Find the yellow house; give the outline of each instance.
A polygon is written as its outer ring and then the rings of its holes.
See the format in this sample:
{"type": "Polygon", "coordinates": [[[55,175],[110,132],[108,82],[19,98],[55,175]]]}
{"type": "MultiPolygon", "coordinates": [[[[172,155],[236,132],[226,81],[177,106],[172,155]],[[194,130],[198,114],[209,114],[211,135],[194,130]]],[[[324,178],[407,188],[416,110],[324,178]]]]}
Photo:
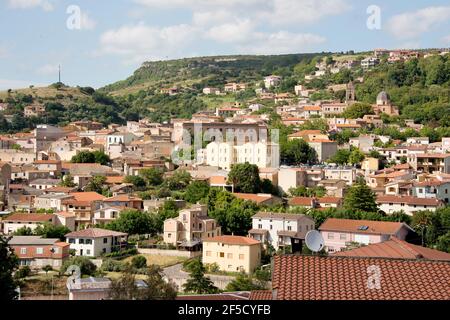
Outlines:
{"type": "Polygon", "coordinates": [[[226,236],[219,236],[208,238],[203,240],[203,264],[212,264],[216,263],[221,271],[234,272],[239,272],[243,271],[247,273],[252,273],[260,265],[261,259],[261,242],[248,237],[238,236],[226,236]]]}

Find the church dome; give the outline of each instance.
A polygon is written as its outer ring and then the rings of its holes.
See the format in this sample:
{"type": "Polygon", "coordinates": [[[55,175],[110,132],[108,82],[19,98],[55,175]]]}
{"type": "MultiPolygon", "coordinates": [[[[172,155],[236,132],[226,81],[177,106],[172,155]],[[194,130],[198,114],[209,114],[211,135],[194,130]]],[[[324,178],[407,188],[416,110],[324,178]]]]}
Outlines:
{"type": "Polygon", "coordinates": [[[390,97],[388,93],[384,91],[383,91],[379,93],[377,97],[377,105],[389,105],[390,103],[390,97]]]}

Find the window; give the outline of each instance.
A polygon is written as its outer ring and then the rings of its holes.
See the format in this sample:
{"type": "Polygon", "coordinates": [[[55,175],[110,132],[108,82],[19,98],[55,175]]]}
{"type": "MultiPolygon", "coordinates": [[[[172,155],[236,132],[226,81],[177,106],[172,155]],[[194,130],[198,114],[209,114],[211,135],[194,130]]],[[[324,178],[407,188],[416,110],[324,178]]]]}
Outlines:
{"type": "Polygon", "coordinates": [[[334,234],[332,233],[328,233],[328,239],[334,239],[334,234]]]}
{"type": "Polygon", "coordinates": [[[70,244],[75,244],[75,239],[71,238],[68,239],[69,243],[70,244]]]}
{"type": "Polygon", "coordinates": [[[60,253],[59,252],[59,248],[57,247],[53,247],[55,248],[51,248],[53,249],[53,253],[56,254],[60,253]]]}
{"type": "Polygon", "coordinates": [[[84,244],[85,243],[85,239],[79,239],[79,244],[84,244]]]}
{"type": "Polygon", "coordinates": [[[340,240],[346,240],[347,236],[346,238],[346,234],[340,234],[340,240]]]}
{"type": "Polygon", "coordinates": [[[225,255],[224,252],[220,252],[219,255],[219,257],[224,258],[225,255]]]}
{"type": "Polygon", "coordinates": [[[21,248],[20,251],[20,253],[24,255],[25,254],[27,253],[27,248],[21,248]]]}
{"type": "Polygon", "coordinates": [[[239,260],[244,260],[245,259],[245,255],[243,254],[239,254],[239,260]]]}
{"type": "Polygon", "coordinates": [[[258,229],[262,229],[262,224],[258,224],[258,229]]]}
{"type": "Polygon", "coordinates": [[[90,249],[86,250],[86,255],[90,256],[90,250],[88,250],[90,249]]]}
{"type": "Polygon", "coordinates": [[[292,227],[290,226],[288,226],[287,229],[288,231],[292,231],[292,227]]]}
{"type": "Polygon", "coordinates": [[[108,238],[103,238],[103,242],[104,244],[108,243],[108,238]]]}
{"type": "Polygon", "coordinates": [[[205,255],[209,257],[211,256],[211,251],[206,251],[205,255]]]}
{"type": "Polygon", "coordinates": [[[42,247],[38,247],[37,249],[36,247],[36,254],[43,254],[43,248],[42,247]]]}
{"type": "Polygon", "coordinates": [[[273,225],[270,225],[270,230],[274,229],[273,228],[273,225]]]}
{"type": "Polygon", "coordinates": [[[168,233],[168,238],[171,238],[171,233],[168,233]]]}
{"type": "Polygon", "coordinates": [[[92,239],[86,239],[85,242],[85,244],[92,244],[92,239]]]}

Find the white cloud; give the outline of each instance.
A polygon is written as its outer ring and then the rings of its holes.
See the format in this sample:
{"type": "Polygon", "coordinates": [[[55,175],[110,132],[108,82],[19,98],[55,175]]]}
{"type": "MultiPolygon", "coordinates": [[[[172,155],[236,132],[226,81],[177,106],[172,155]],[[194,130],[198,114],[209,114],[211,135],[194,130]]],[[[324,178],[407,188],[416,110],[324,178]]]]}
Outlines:
{"type": "Polygon", "coordinates": [[[388,30],[395,36],[399,38],[409,39],[417,37],[429,31],[450,19],[450,6],[443,6],[439,7],[429,7],[418,10],[414,12],[408,12],[393,16],[388,22],[387,25],[388,30]]]}
{"type": "Polygon", "coordinates": [[[229,43],[241,43],[247,41],[252,38],[254,34],[254,30],[255,26],[250,20],[246,19],[247,20],[242,20],[211,27],[210,29],[206,31],[205,36],[210,39],[214,40],[218,42],[229,43]]]}
{"type": "Polygon", "coordinates": [[[153,8],[188,8],[195,9],[207,7],[216,8],[225,7],[248,6],[258,4],[263,4],[272,0],[248,0],[244,1],[240,0],[167,0],[163,1],[159,0],[134,0],[134,2],[139,4],[153,8]]]}
{"type": "Polygon", "coordinates": [[[183,49],[192,42],[195,29],[188,25],[178,25],[160,28],[149,26],[143,23],[139,23],[141,24],[124,26],[115,30],[110,30],[102,34],[100,40],[100,48],[96,54],[110,54],[124,56],[126,63],[140,63],[147,60],[163,59],[168,56],[172,58],[183,56],[183,49]]]}
{"type": "Polygon", "coordinates": [[[324,43],[326,40],[324,37],[308,33],[293,33],[285,31],[281,31],[273,33],[257,33],[253,40],[243,45],[240,45],[239,48],[242,53],[263,54],[284,54],[304,52],[309,51],[317,45],[324,43]]]}
{"type": "Polygon", "coordinates": [[[59,66],[57,65],[51,64],[47,64],[40,67],[36,70],[36,74],[37,73],[44,76],[54,75],[58,74],[59,68],[59,66]]]}
{"type": "Polygon", "coordinates": [[[53,4],[48,0],[8,0],[9,7],[16,9],[28,9],[40,7],[41,8],[45,11],[52,11],[54,8],[53,4]]]}

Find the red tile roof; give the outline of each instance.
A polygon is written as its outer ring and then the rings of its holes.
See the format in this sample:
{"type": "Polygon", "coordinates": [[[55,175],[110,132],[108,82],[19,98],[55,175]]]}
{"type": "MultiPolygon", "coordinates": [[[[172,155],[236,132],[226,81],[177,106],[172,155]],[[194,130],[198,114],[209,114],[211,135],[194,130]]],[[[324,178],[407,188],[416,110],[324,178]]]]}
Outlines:
{"type": "Polygon", "coordinates": [[[237,198],[258,203],[262,203],[275,197],[273,195],[253,194],[237,193],[233,193],[233,195],[237,198]]]}
{"type": "Polygon", "coordinates": [[[233,245],[253,245],[260,244],[261,242],[249,237],[240,236],[236,236],[224,235],[225,236],[221,236],[211,237],[203,239],[203,242],[216,242],[233,245]]]}
{"type": "Polygon", "coordinates": [[[370,257],[374,258],[377,257],[390,258],[413,259],[439,260],[444,261],[450,261],[450,253],[440,251],[412,244],[394,237],[389,240],[384,242],[372,244],[351,250],[338,252],[333,255],[336,256],[363,257],[370,257]]]}
{"type": "Polygon", "coordinates": [[[444,262],[413,260],[397,260],[381,258],[367,258],[337,257],[277,255],[274,259],[272,286],[277,300],[450,300],[450,263],[444,262]],[[380,273],[380,286],[370,288],[369,283],[375,284],[370,277],[376,274],[378,269],[380,273]]]}
{"type": "Polygon", "coordinates": [[[217,294],[212,294],[190,295],[178,295],[175,300],[192,300],[211,301],[215,301],[220,300],[224,301],[239,300],[249,300],[249,293],[244,291],[245,292],[229,292],[217,294]]]}
{"type": "Polygon", "coordinates": [[[298,206],[308,206],[312,207],[314,204],[315,198],[309,197],[294,197],[289,201],[289,205],[298,206]]]}
{"type": "Polygon", "coordinates": [[[251,291],[250,295],[249,300],[272,300],[272,295],[273,295],[271,290],[254,290],[256,291],[251,291]]]}
{"type": "Polygon", "coordinates": [[[125,236],[128,234],[109,230],[97,228],[89,228],[91,229],[86,229],[69,233],[65,235],[66,239],[68,237],[76,238],[76,237],[97,238],[112,236],[125,236]]]}
{"type": "Polygon", "coordinates": [[[437,206],[441,204],[442,202],[441,200],[433,198],[422,198],[411,196],[404,196],[384,195],[379,195],[377,198],[376,202],[379,203],[394,203],[399,204],[404,203],[410,205],[418,205],[422,206],[424,205],[433,206],[437,206]]]}
{"type": "Polygon", "coordinates": [[[320,231],[327,231],[346,232],[368,234],[384,234],[395,235],[400,228],[405,227],[409,228],[406,224],[398,222],[377,221],[365,220],[339,219],[335,218],[328,218],[319,228],[320,231]],[[366,230],[360,230],[359,228],[363,226],[369,227],[366,230]]]}
{"type": "Polygon", "coordinates": [[[54,218],[53,214],[41,214],[21,213],[15,213],[4,219],[3,222],[32,222],[45,222],[50,221],[54,218]]]}
{"type": "Polygon", "coordinates": [[[318,198],[317,197],[317,201],[320,203],[329,203],[338,204],[342,202],[343,200],[343,199],[339,197],[325,196],[326,197],[318,198]]]}

